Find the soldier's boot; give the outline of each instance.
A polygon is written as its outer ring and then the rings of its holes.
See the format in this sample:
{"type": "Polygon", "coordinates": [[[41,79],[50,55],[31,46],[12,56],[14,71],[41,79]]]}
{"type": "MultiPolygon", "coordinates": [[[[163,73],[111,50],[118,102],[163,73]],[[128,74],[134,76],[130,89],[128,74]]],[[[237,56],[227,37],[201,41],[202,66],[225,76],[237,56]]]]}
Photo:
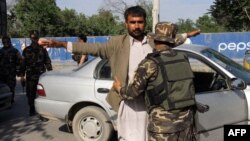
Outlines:
{"type": "Polygon", "coordinates": [[[16,103],[15,102],[14,97],[15,97],[15,93],[13,92],[12,91],[11,103],[12,104],[16,103]]]}
{"type": "Polygon", "coordinates": [[[29,99],[30,111],[29,112],[30,116],[32,116],[36,115],[36,113],[34,103],[34,97],[33,96],[29,97],[29,99]]]}
{"type": "Polygon", "coordinates": [[[34,105],[32,106],[30,106],[29,115],[29,116],[33,116],[37,114],[36,113],[34,105]]]}

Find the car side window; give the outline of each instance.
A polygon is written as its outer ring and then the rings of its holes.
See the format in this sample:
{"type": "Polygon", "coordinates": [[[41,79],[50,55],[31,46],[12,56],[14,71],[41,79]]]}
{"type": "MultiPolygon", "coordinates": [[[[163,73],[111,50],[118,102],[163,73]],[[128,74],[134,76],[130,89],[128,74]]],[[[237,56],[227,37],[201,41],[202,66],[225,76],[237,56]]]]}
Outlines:
{"type": "Polygon", "coordinates": [[[103,79],[111,79],[111,70],[110,63],[107,61],[101,68],[99,74],[100,77],[98,78],[103,79]]]}
{"type": "Polygon", "coordinates": [[[194,78],[194,84],[196,93],[199,93],[211,91],[216,91],[220,90],[227,89],[227,86],[226,81],[221,74],[208,65],[202,61],[193,57],[190,57],[189,55],[189,61],[193,72],[195,77],[194,78]]]}

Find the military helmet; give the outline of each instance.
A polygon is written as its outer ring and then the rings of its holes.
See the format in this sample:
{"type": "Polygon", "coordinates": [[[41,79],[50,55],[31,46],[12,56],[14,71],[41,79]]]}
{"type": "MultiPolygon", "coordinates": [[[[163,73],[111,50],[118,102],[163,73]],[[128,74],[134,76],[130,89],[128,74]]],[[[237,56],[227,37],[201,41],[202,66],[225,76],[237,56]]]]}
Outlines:
{"type": "Polygon", "coordinates": [[[158,41],[171,43],[175,43],[175,38],[178,28],[177,30],[177,25],[174,24],[170,22],[160,22],[156,24],[155,28],[155,32],[156,33],[152,34],[155,41],[158,41]]]}

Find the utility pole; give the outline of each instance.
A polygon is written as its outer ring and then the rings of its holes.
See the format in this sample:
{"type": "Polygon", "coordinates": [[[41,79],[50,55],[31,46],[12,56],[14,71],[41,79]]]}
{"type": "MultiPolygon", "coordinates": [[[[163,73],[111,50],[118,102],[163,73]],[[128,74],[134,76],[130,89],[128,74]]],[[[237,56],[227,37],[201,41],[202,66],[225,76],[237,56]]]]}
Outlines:
{"type": "Polygon", "coordinates": [[[153,21],[152,30],[154,34],[155,32],[155,26],[159,21],[159,16],[160,4],[160,0],[153,0],[153,6],[152,13],[153,21]]]}
{"type": "Polygon", "coordinates": [[[0,36],[5,35],[7,32],[7,11],[6,4],[6,0],[0,0],[0,22],[1,20],[0,25],[0,36]]]}

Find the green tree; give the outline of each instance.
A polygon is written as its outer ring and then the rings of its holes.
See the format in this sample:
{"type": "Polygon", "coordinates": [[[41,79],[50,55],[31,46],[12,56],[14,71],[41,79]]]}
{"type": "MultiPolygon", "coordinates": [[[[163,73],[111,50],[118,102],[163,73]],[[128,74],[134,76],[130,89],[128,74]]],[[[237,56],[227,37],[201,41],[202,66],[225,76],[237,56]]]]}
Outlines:
{"type": "Polygon", "coordinates": [[[90,34],[89,34],[88,30],[88,26],[87,21],[88,23],[88,19],[83,13],[79,13],[81,14],[77,15],[77,21],[76,19],[77,23],[77,24],[75,28],[77,29],[75,32],[76,35],[80,35],[78,34],[82,33],[86,35],[92,35],[90,34]]]}
{"type": "Polygon", "coordinates": [[[13,12],[16,17],[16,22],[18,22],[19,30],[19,36],[23,37],[27,37],[29,35],[29,31],[34,29],[39,31],[40,32],[40,36],[56,36],[58,32],[58,28],[54,25],[59,25],[60,21],[60,19],[59,14],[60,10],[56,5],[56,4],[55,0],[19,0],[17,4],[13,7],[13,12]]]}
{"type": "Polygon", "coordinates": [[[220,32],[226,32],[226,29],[222,26],[218,25],[214,18],[206,14],[201,17],[199,17],[195,24],[197,28],[201,29],[202,33],[220,32]]]}
{"type": "Polygon", "coordinates": [[[184,33],[192,30],[196,28],[195,23],[190,19],[185,19],[187,20],[182,19],[178,19],[178,22],[176,23],[178,26],[178,32],[180,33],[184,33]]]}
{"type": "Polygon", "coordinates": [[[21,22],[17,20],[16,16],[13,11],[13,9],[11,9],[7,15],[7,28],[8,26],[7,31],[7,32],[10,36],[11,34],[11,37],[19,37],[21,30],[20,32],[20,28],[17,28],[21,26],[21,22]]]}
{"type": "Polygon", "coordinates": [[[211,14],[215,19],[218,24],[223,26],[227,28],[227,30],[232,31],[250,31],[250,19],[249,15],[250,11],[250,1],[248,0],[215,0],[214,5],[211,6],[209,10],[211,14]]]}
{"type": "Polygon", "coordinates": [[[138,0],[137,4],[144,8],[147,14],[147,18],[146,22],[147,22],[145,29],[145,32],[152,32],[153,19],[152,14],[153,5],[151,0],[138,0]]]}
{"type": "Polygon", "coordinates": [[[76,11],[72,9],[67,9],[66,7],[66,9],[61,11],[60,14],[60,19],[61,21],[58,28],[60,30],[59,33],[60,36],[76,36],[80,33],[82,33],[86,34],[86,27],[87,29],[86,23],[87,19],[84,14],[77,14],[77,12],[76,11]]]}
{"type": "Polygon", "coordinates": [[[87,24],[88,32],[90,35],[99,36],[108,35],[112,35],[119,34],[124,32],[123,25],[122,26],[119,22],[118,23],[119,19],[118,17],[113,15],[109,10],[100,9],[98,14],[90,17],[87,24]]]}

